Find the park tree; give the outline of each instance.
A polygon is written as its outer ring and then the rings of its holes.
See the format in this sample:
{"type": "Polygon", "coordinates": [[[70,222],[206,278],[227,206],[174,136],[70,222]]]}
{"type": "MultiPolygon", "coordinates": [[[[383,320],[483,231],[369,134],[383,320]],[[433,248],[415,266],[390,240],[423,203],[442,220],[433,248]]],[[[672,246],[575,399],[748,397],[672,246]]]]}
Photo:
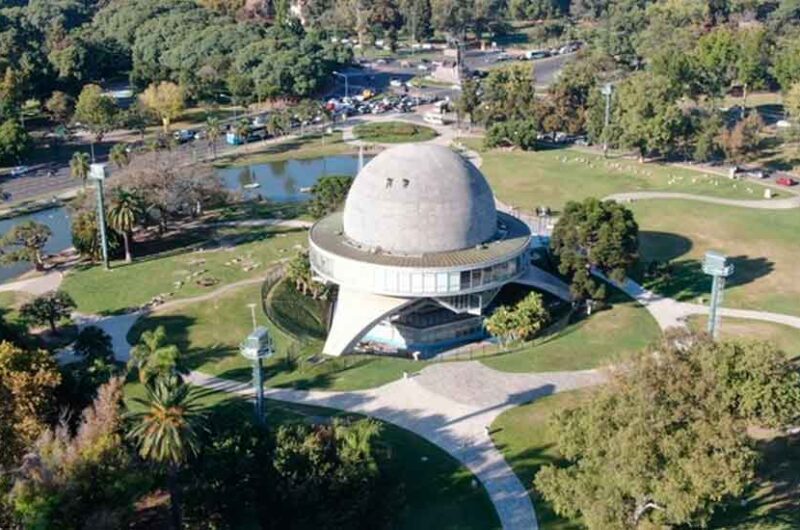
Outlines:
{"type": "Polygon", "coordinates": [[[476,120],[475,114],[481,102],[479,89],[480,89],[478,81],[472,78],[467,78],[462,83],[462,88],[460,94],[456,103],[456,107],[460,117],[467,116],[470,121],[470,128],[476,120]]]}
{"type": "Polygon", "coordinates": [[[314,218],[319,219],[337,210],[343,205],[353,181],[352,177],[345,175],[328,175],[319,179],[311,188],[311,200],[309,204],[309,212],[314,218]]]}
{"type": "Polygon", "coordinates": [[[535,78],[532,65],[518,64],[495,69],[491,71],[482,84],[483,95],[480,107],[480,118],[483,123],[488,126],[495,122],[514,119],[519,120],[529,119],[533,112],[536,100],[535,95],[535,78]]]}
{"type": "Polygon", "coordinates": [[[676,102],[675,94],[670,90],[668,82],[647,72],[640,72],[629,77],[619,85],[614,114],[615,127],[619,128],[619,141],[623,146],[637,149],[641,158],[653,153],[668,155],[677,149],[680,139],[685,136],[688,123],[686,116],[676,102]]]}
{"type": "Polygon", "coordinates": [[[743,494],[752,481],[757,456],[747,435],[747,425],[784,425],[798,416],[798,376],[783,353],[770,346],[751,342],[715,343],[707,337],[668,334],[664,339],[613,372],[611,381],[577,406],[555,413],[552,424],[556,434],[556,446],[566,465],[545,467],[536,475],[535,486],[561,516],[578,517],[591,530],[675,527],[704,527],[720,504],[743,494]]]}
{"type": "Polygon", "coordinates": [[[166,380],[172,377],[180,375],[183,371],[180,361],[180,350],[174,345],[168,343],[165,328],[159,325],[156,329],[143,331],[135,346],[131,347],[130,354],[129,367],[137,369],[140,382],[144,385],[148,385],[157,380],[166,380]]]}
{"type": "Polygon", "coordinates": [[[474,0],[431,0],[432,16],[432,21],[435,28],[447,34],[452,38],[463,42],[466,38],[467,33],[474,25],[476,15],[475,4],[474,0]]]}
{"type": "Polygon", "coordinates": [[[128,434],[129,438],[137,444],[139,456],[163,468],[167,472],[170,497],[170,521],[172,530],[182,529],[181,494],[178,474],[183,465],[197,454],[200,448],[199,435],[203,425],[203,414],[197,395],[177,377],[157,378],[153,383],[146,385],[146,397],[133,399],[140,407],[139,411],[129,413],[128,417],[133,425],[128,434]]]}
{"type": "Polygon", "coordinates": [[[144,106],[153,112],[161,120],[164,134],[168,134],[171,121],[180,115],[185,106],[185,97],[184,90],[181,86],[171,82],[166,81],[158,83],[154,83],[148,86],[146,90],[140,96],[140,100],[144,106]]]}
{"type": "Polygon", "coordinates": [[[123,242],[126,262],[130,263],[132,260],[132,253],[131,251],[133,230],[137,225],[144,214],[144,210],[141,198],[135,193],[123,188],[116,188],[107,215],[109,226],[121,235],[123,242]]]}
{"type": "Polygon", "coordinates": [[[44,294],[37,297],[21,306],[20,311],[21,316],[26,320],[37,325],[49,325],[50,329],[53,333],[57,333],[57,325],[62,319],[69,318],[73,309],[77,306],[71,296],[66,291],[56,290],[44,294]]]}
{"type": "Polygon", "coordinates": [[[403,17],[405,30],[413,41],[419,42],[431,37],[433,33],[431,23],[431,0],[400,0],[399,7],[403,17]]]}
{"type": "Polygon", "coordinates": [[[70,172],[72,177],[80,180],[83,186],[85,187],[88,179],[91,164],[89,155],[84,152],[79,152],[75,151],[70,160],[70,172]]]}
{"type": "Polygon", "coordinates": [[[784,97],[784,107],[791,118],[800,124],[800,79],[789,88],[789,89],[784,97]]]}
{"type": "Polygon", "coordinates": [[[44,430],[57,411],[56,390],[61,380],[57,364],[49,352],[37,349],[25,349],[3,340],[0,344],[0,468],[9,469],[18,464],[19,459],[44,430]]]}
{"type": "Polygon", "coordinates": [[[693,161],[701,162],[709,162],[721,158],[724,154],[720,140],[723,131],[725,126],[724,120],[720,113],[716,111],[712,112],[699,118],[699,122],[696,127],[696,132],[694,140],[694,148],[692,154],[693,161]]]}
{"type": "Polygon", "coordinates": [[[719,141],[727,159],[735,163],[739,163],[743,162],[756,153],[759,149],[761,141],[760,135],[764,125],[763,121],[758,114],[754,113],[749,115],[744,119],[736,123],[733,127],[723,129],[719,138],[719,141]]]}
{"type": "Polygon", "coordinates": [[[0,124],[0,163],[18,163],[22,157],[30,147],[32,142],[30,137],[25,129],[17,119],[9,119],[0,124]]]}
{"type": "Polygon", "coordinates": [[[102,141],[103,137],[116,126],[119,110],[113,97],[104,94],[100,86],[94,84],[84,85],[79,95],[75,108],[75,112],[73,116],[74,121],[80,123],[92,133],[93,137],[92,150],[94,149],[94,143],[102,141]]]}
{"type": "Polygon", "coordinates": [[[76,354],[89,363],[99,360],[106,362],[113,362],[114,356],[112,341],[111,337],[102,329],[93,325],[89,325],[80,330],[73,345],[73,349],[76,354]]]}
{"type": "Polygon", "coordinates": [[[577,299],[605,299],[605,288],[592,280],[592,273],[599,272],[617,282],[623,282],[628,272],[637,260],[638,254],[638,226],[631,211],[622,205],[612,201],[601,201],[595,198],[588,198],[581,202],[571,201],[567,203],[552,233],[550,248],[558,262],[558,271],[571,279],[571,292],[577,299]]]}
{"type": "Polygon", "coordinates": [[[523,150],[535,150],[539,131],[537,125],[533,119],[516,119],[505,121],[492,123],[486,134],[484,142],[486,146],[490,148],[501,147],[517,147],[523,150]]]}
{"type": "Polygon", "coordinates": [[[796,82],[800,81],[800,35],[789,35],[778,40],[772,59],[772,68],[771,72],[783,91],[787,91],[796,82]]]}
{"type": "Polygon", "coordinates": [[[153,482],[137,466],[124,441],[123,400],[123,379],[114,378],[99,388],[95,399],[81,414],[77,426],[69,425],[66,415],[55,428],[43,431],[21,463],[10,495],[18,520],[27,528],[57,528],[67,530],[78,530],[88,528],[103,530],[129,527],[135,513],[134,504],[148,489],[153,482]]]}
{"type": "MultiPolygon", "coordinates": [[[[93,209],[82,208],[75,211],[71,214],[71,237],[72,243],[76,250],[82,258],[87,258],[93,262],[99,261],[102,257],[102,252],[101,241],[96,211],[93,209]]],[[[119,248],[119,240],[116,232],[110,231],[107,234],[107,241],[109,253],[112,256],[119,248]]]]}
{"type": "Polygon", "coordinates": [[[66,125],[70,120],[73,114],[75,107],[75,101],[73,97],[61,91],[53,91],[51,95],[45,103],[45,107],[52,120],[62,125],[66,125]]]}
{"type": "Polygon", "coordinates": [[[219,120],[215,117],[212,116],[207,119],[205,128],[207,141],[209,146],[212,150],[212,157],[215,161],[217,154],[217,145],[222,133],[222,127],[219,120]]]}
{"type": "Polygon", "coordinates": [[[743,113],[747,111],[747,98],[749,91],[766,86],[768,76],[767,67],[769,63],[768,55],[769,47],[766,30],[762,27],[738,31],[736,36],[738,45],[736,59],[734,65],[735,72],[734,81],[740,84],[742,88],[742,103],[743,113]]]}
{"type": "Polygon", "coordinates": [[[314,280],[310,264],[309,251],[305,249],[297,252],[289,262],[286,271],[286,278],[293,283],[296,291],[315,300],[322,300],[328,297],[329,289],[325,284],[314,280]]]}
{"type": "Polygon", "coordinates": [[[490,334],[500,339],[503,344],[513,342],[530,340],[549,322],[550,316],[544,304],[542,296],[536,292],[531,292],[513,307],[503,306],[498,307],[486,321],[485,325],[490,334]]]}
{"type": "Polygon", "coordinates": [[[693,56],[698,88],[701,93],[711,97],[718,98],[725,94],[736,77],[736,64],[739,57],[738,35],[728,27],[717,27],[699,39],[693,56]]]}
{"type": "Polygon", "coordinates": [[[0,238],[0,261],[7,263],[26,262],[32,264],[37,271],[44,270],[45,262],[43,255],[43,250],[52,233],[48,226],[31,220],[16,224],[0,238]]]}
{"type": "Polygon", "coordinates": [[[130,162],[130,154],[127,145],[123,143],[119,143],[114,145],[111,149],[109,153],[109,159],[120,169],[127,166],[130,162]]]}
{"type": "Polygon", "coordinates": [[[402,16],[395,0],[373,0],[370,13],[370,21],[381,29],[387,47],[393,52],[397,49],[397,35],[398,31],[402,25],[402,16]]]}

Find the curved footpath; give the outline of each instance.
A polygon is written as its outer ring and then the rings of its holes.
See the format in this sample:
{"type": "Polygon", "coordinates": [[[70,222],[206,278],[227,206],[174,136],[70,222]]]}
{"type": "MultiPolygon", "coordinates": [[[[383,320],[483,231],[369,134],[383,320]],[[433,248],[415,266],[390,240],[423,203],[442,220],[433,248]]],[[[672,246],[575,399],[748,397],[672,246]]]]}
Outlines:
{"type": "Polygon", "coordinates": [[[779,199],[757,199],[753,200],[739,199],[729,199],[685,193],[673,192],[643,191],[641,192],[626,192],[613,194],[603,198],[606,200],[615,200],[621,202],[640,200],[669,199],[677,199],[695,201],[729,206],[759,209],[778,210],[800,208],[800,195],[794,195],[791,197],[779,199]]]}
{"type": "MultiPolygon", "coordinates": [[[[371,416],[400,426],[432,442],[457,459],[479,478],[496,509],[504,530],[538,530],[534,508],[525,485],[520,482],[490,438],[489,427],[502,412],[546,395],[602,383],[607,376],[600,370],[522,374],[495,371],[476,361],[436,363],[428,366],[417,374],[373,389],[352,392],[306,391],[290,389],[269,389],[266,394],[269,399],[331,408],[371,416]]],[[[660,296],[628,279],[620,288],[649,311],[662,329],[684,325],[687,315],[708,313],[707,306],[684,303],[660,296]]],[[[111,336],[116,357],[124,362],[129,356],[128,332],[144,311],[109,317],[77,315],[80,326],[97,325],[111,336]]],[[[770,208],[800,207],[800,197],[771,201],[739,201],[653,192],[641,192],[647,194],[618,194],[617,199],[678,198],[757,208],[770,208]]],[[[249,385],[211,376],[195,371],[187,379],[196,385],[249,397],[253,391],[249,385]]],[[[58,288],[61,280],[61,273],[54,273],[0,286],[0,291],[19,290],[37,294],[58,288]]],[[[800,329],[800,317],[748,310],[722,309],[724,316],[756,319],[788,325],[800,329]]],[[[260,277],[225,286],[199,297],[175,300],[156,308],[154,312],[215,297],[233,288],[260,282],[260,277]]],[[[567,296],[567,286],[554,277],[536,277],[528,281],[547,283],[551,291],[567,296]]],[[[447,145],[455,138],[451,128],[432,126],[440,135],[431,141],[447,145]]],[[[225,223],[255,226],[290,223],[295,227],[302,226],[301,222],[263,220],[225,223]]],[[[532,218],[497,201],[499,208],[527,220],[532,218]]],[[[466,155],[477,167],[482,163],[478,153],[467,151],[466,155]]],[[[345,141],[359,143],[352,137],[352,127],[344,132],[345,141]]],[[[405,121],[402,116],[383,117],[405,121]]]]}

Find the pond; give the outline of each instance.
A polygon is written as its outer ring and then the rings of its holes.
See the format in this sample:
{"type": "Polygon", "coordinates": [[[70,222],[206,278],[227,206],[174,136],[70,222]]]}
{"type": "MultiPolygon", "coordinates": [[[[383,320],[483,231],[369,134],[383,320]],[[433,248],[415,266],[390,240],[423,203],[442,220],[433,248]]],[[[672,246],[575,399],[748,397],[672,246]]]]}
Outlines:
{"type": "Polygon", "coordinates": [[[241,191],[245,197],[263,197],[275,202],[294,202],[306,200],[310,197],[309,191],[319,178],[328,175],[355,175],[358,169],[358,155],[338,155],[326,157],[297,160],[291,160],[219,169],[219,173],[227,189],[241,191]]]}
{"type": "MultiPolygon", "coordinates": [[[[357,155],[339,155],[312,159],[279,161],[245,166],[222,168],[217,170],[226,188],[242,192],[244,198],[256,198],[260,196],[275,202],[294,202],[306,200],[310,197],[309,189],[322,177],[328,175],[356,175],[359,163],[357,155]]],[[[70,220],[65,207],[61,206],[0,221],[0,234],[3,234],[16,224],[30,220],[45,224],[51,228],[53,234],[45,247],[45,252],[51,254],[65,250],[71,246],[70,220]]],[[[0,267],[0,283],[7,281],[29,270],[30,266],[24,263],[0,267]]]]}

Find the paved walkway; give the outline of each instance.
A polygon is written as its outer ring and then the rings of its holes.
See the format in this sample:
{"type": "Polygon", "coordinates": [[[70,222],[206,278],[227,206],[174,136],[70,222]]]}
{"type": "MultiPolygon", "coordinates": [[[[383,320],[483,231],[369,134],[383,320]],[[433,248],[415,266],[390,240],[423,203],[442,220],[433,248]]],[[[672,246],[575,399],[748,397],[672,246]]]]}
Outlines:
{"type": "Polygon", "coordinates": [[[745,208],[777,210],[800,208],[800,196],[796,195],[787,198],[777,199],[758,199],[754,200],[728,199],[694,194],[674,192],[628,192],[613,194],[603,198],[622,202],[640,200],[667,199],[678,199],[687,200],[745,208]]]}
{"type": "Polygon", "coordinates": [[[49,271],[43,275],[21,280],[0,284],[0,292],[16,291],[28,293],[36,296],[58,289],[63,278],[62,272],[58,271],[49,271]]]}

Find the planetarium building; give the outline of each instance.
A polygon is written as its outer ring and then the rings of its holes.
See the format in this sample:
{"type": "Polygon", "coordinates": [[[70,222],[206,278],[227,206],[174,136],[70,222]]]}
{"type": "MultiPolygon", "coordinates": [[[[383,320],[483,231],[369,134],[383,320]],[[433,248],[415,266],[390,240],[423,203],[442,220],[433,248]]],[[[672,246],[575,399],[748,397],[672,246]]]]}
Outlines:
{"type": "Polygon", "coordinates": [[[334,355],[351,352],[361,345],[377,351],[419,352],[424,356],[483,336],[483,312],[504,285],[522,276],[529,266],[528,250],[531,236],[528,226],[519,220],[496,210],[493,194],[483,174],[467,160],[446,147],[420,144],[405,144],[385,150],[368,163],[355,178],[343,210],[320,220],[310,230],[310,254],[312,271],[318,281],[337,284],[339,288],[324,353],[334,355]]]}

